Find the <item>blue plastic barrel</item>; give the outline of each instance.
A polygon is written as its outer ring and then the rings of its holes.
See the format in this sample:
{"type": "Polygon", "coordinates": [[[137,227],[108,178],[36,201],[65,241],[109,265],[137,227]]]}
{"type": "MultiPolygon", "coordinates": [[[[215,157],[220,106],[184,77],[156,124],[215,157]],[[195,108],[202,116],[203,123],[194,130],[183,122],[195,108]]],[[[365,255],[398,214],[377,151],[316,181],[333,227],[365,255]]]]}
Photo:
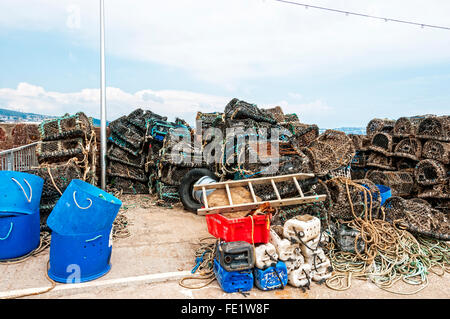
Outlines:
{"type": "Polygon", "coordinates": [[[376,185],[380,191],[381,197],[381,205],[383,205],[386,200],[392,196],[390,187],[384,185],[380,185],[376,184],[376,185]]]}
{"type": "Polygon", "coordinates": [[[10,259],[23,256],[29,253],[38,247],[40,242],[40,216],[37,210],[34,214],[14,214],[9,215],[5,214],[0,215],[0,259],[10,259]]]}
{"type": "Polygon", "coordinates": [[[38,212],[41,198],[44,181],[41,177],[27,173],[12,171],[0,171],[0,216],[5,213],[28,214],[33,214],[38,212]]]}
{"type": "Polygon", "coordinates": [[[47,225],[55,232],[62,235],[73,235],[91,233],[111,227],[122,204],[120,200],[112,195],[84,181],[75,179],[71,181],[49,216],[47,220],[47,225]]]}
{"type": "Polygon", "coordinates": [[[48,271],[49,277],[58,282],[65,283],[75,283],[84,282],[96,279],[108,273],[111,268],[110,260],[112,251],[112,227],[103,230],[91,233],[74,235],[62,235],[54,231],[52,233],[50,251],[50,267],[48,271]]]}
{"type": "Polygon", "coordinates": [[[287,285],[288,279],[287,267],[284,262],[278,260],[276,266],[269,267],[265,270],[254,268],[254,273],[255,285],[260,289],[265,291],[268,290],[272,290],[282,288],[287,285]]]}
{"type": "Polygon", "coordinates": [[[252,270],[235,271],[229,272],[224,269],[216,259],[214,259],[214,273],[217,280],[220,286],[224,291],[228,293],[237,292],[241,292],[250,291],[253,287],[253,277],[252,270]]]}

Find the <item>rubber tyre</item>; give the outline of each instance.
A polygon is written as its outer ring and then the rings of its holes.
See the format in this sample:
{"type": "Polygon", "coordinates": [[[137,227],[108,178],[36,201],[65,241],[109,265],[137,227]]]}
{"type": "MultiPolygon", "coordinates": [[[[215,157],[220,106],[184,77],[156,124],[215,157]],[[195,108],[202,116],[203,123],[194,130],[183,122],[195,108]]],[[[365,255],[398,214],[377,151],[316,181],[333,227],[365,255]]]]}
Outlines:
{"type": "Polygon", "coordinates": [[[213,179],[217,181],[217,178],[214,173],[207,169],[203,168],[196,168],[189,171],[181,180],[181,184],[179,187],[179,195],[185,209],[192,212],[197,212],[197,209],[201,208],[203,205],[195,200],[192,196],[192,192],[193,186],[200,178],[204,176],[208,176],[213,179]]]}

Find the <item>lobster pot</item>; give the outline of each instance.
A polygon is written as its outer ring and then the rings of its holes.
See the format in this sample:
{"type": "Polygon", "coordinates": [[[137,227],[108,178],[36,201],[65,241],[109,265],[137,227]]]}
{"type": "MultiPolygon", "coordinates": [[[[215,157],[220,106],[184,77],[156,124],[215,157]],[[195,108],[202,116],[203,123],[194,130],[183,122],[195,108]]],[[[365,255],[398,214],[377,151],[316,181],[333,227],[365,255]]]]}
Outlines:
{"type": "Polygon", "coordinates": [[[406,138],[402,140],[395,146],[394,153],[394,155],[398,157],[402,157],[411,159],[417,161],[419,161],[422,153],[422,146],[421,141],[415,138],[406,138]]]}
{"type": "Polygon", "coordinates": [[[127,166],[131,166],[137,168],[144,168],[145,162],[145,156],[137,156],[133,155],[114,144],[112,143],[108,143],[108,145],[106,157],[111,161],[118,162],[123,164],[127,166]]]}
{"type": "Polygon", "coordinates": [[[118,136],[123,140],[137,147],[141,147],[144,140],[144,135],[140,129],[127,121],[127,116],[122,116],[122,117],[110,123],[109,127],[112,132],[118,136]]]}
{"type": "Polygon", "coordinates": [[[424,139],[431,139],[443,141],[450,142],[450,116],[442,116],[438,117],[434,115],[433,117],[429,117],[420,122],[417,131],[417,137],[424,139]]]}
{"type": "Polygon", "coordinates": [[[9,213],[0,213],[0,260],[16,258],[26,255],[38,247],[40,242],[40,216],[38,208],[37,210],[30,214],[26,214],[13,212],[9,213]]]}
{"type": "Polygon", "coordinates": [[[393,159],[390,157],[385,156],[384,154],[373,152],[368,157],[367,162],[367,166],[379,168],[386,170],[395,170],[395,168],[393,165],[393,159]]]}
{"type": "Polygon", "coordinates": [[[415,178],[417,183],[424,186],[429,185],[434,185],[445,182],[447,178],[447,170],[445,166],[441,163],[435,160],[427,159],[428,160],[423,160],[418,163],[414,171],[415,178]]]}
{"type": "Polygon", "coordinates": [[[450,199],[450,183],[449,179],[446,183],[433,185],[425,187],[421,187],[419,191],[418,197],[421,198],[427,198],[446,199],[450,199]]]}
{"type": "Polygon", "coordinates": [[[367,153],[359,151],[358,150],[353,158],[352,157],[351,167],[358,167],[363,168],[367,166],[368,162],[368,157],[369,157],[367,153]]]}
{"type": "Polygon", "coordinates": [[[291,132],[293,136],[289,138],[293,146],[299,149],[303,147],[306,147],[319,136],[319,129],[317,125],[304,124],[299,122],[291,122],[285,121],[287,122],[281,124],[281,126],[287,129],[291,132]]]}
{"type": "Polygon", "coordinates": [[[175,186],[164,183],[158,180],[157,180],[155,184],[155,188],[156,194],[159,200],[168,206],[172,206],[172,205],[180,202],[180,198],[178,190],[178,186],[175,186]]]}
{"type": "Polygon", "coordinates": [[[275,106],[277,107],[266,109],[263,110],[265,111],[271,115],[275,120],[278,124],[279,123],[285,122],[285,118],[284,113],[281,107],[279,106],[275,106]]]}
{"type": "Polygon", "coordinates": [[[121,192],[123,194],[130,194],[134,195],[139,194],[148,194],[149,192],[149,188],[147,183],[143,183],[136,181],[119,177],[112,177],[109,181],[109,185],[114,188],[121,192]]]}
{"type": "Polygon", "coordinates": [[[375,118],[370,121],[369,122],[366,128],[366,134],[368,137],[372,137],[374,135],[379,132],[391,133],[393,131],[396,120],[382,119],[375,118]]]}
{"type": "Polygon", "coordinates": [[[275,266],[271,266],[264,270],[256,268],[253,269],[253,274],[255,282],[256,287],[264,291],[278,289],[282,288],[286,286],[288,281],[288,277],[286,264],[282,261],[278,261],[275,266]]]}
{"type": "Polygon", "coordinates": [[[145,111],[139,108],[132,112],[128,115],[127,120],[129,122],[135,126],[144,134],[147,130],[147,125],[149,120],[154,119],[163,121],[167,121],[167,117],[164,117],[152,112],[149,110],[145,110],[145,111]]]}
{"type": "Polygon", "coordinates": [[[55,140],[44,142],[40,142],[37,147],[36,151],[38,158],[39,164],[44,162],[49,163],[61,162],[67,160],[71,158],[76,157],[80,160],[82,160],[84,155],[83,154],[84,146],[82,138],[74,138],[70,139],[60,140],[55,140]]]}
{"type": "Polygon", "coordinates": [[[224,111],[226,119],[232,120],[247,119],[251,119],[257,122],[266,122],[272,124],[276,124],[276,121],[270,113],[262,109],[258,108],[255,104],[251,104],[234,98],[226,106],[224,111]]]}
{"type": "Polygon", "coordinates": [[[385,185],[391,189],[392,196],[408,196],[412,194],[415,190],[415,186],[413,174],[412,172],[404,171],[397,171],[393,172],[387,171],[380,171],[377,170],[373,171],[369,171],[365,178],[370,180],[374,183],[380,185],[385,185]]]}
{"type": "Polygon", "coordinates": [[[225,134],[225,124],[224,113],[217,112],[211,113],[207,113],[197,112],[196,119],[196,134],[201,134],[201,138],[202,144],[207,143],[211,140],[212,137],[216,135],[215,133],[219,132],[215,130],[219,130],[223,137],[225,134]]]}
{"type": "Polygon", "coordinates": [[[26,173],[13,171],[0,171],[0,217],[2,213],[7,213],[32,214],[38,212],[39,208],[44,181],[41,177],[26,173]]]}
{"type": "Polygon", "coordinates": [[[392,222],[400,219],[404,221],[406,224],[408,231],[419,234],[424,235],[443,240],[450,240],[450,224],[448,218],[444,213],[432,208],[428,203],[417,200],[406,200],[400,197],[394,196],[386,201],[384,205],[385,217],[387,221],[392,222]]]}
{"type": "Polygon", "coordinates": [[[288,113],[290,114],[285,114],[284,117],[284,122],[287,123],[297,123],[299,122],[299,118],[297,114],[293,113],[288,113]]]}
{"type": "Polygon", "coordinates": [[[83,112],[79,112],[74,115],[68,115],[54,119],[47,120],[42,122],[39,127],[40,134],[43,141],[57,140],[78,137],[83,137],[92,133],[93,128],[92,119],[88,118],[83,112]]]}
{"type": "Polygon", "coordinates": [[[370,150],[375,151],[381,153],[386,156],[391,156],[394,149],[392,136],[391,135],[387,133],[386,133],[381,132],[374,134],[371,141],[371,145],[369,147],[370,150]]]}
{"type": "Polygon", "coordinates": [[[416,136],[418,127],[422,120],[431,116],[433,115],[420,115],[422,116],[404,117],[400,117],[395,123],[393,131],[393,135],[397,137],[405,137],[416,136]]]}
{"type": "Polygon", "coordinates": [[[441,162],[445,164],[450,164],[450,143],[443,142],[434,140],[428,140],[424,145],[422,151],[422,157],[428,159],[433,159],[441,162]]]}
{"type": "Polygon", "coordinates": [[[129,143],[122,138],[120,136],[113,132],[111,132],[111,134],[108,138],[109,143],[115,144],[117,146],[123,150],[131,154],[131,155],[138,156],[141,152],[143,150],[139,148],[134,145],[129,143]]]}
{"type": "Polygon", "coordinates": [[[136,181],[143,183],[145,183],[149,180],[145,172],[144,168],[137,168],[132,166],[128,166],[122,163],[110,160],[106,171],[107,175],[111,177],[119,177],[136,181]]]}
{"type": "Polygon", "coordinates": [[[49,277],[55,281],[62,283],[77,283],[89,281],[96,279],[108,273],[111,268],[110,260],[112,251],[112,226],[107,228],[90,233],[63,235],[55,231],[52,232],[50,248],[50,267],[48,271],[49,277]]]}
{"type": "Polygon", "coordinates": [[[96,187],[81,180],[72,180],[71,182],[61,197],[47,220],[48,226],[54,231],[62,235],[74,235],[78,234],[91,233],[111,227],[122,204],[120,200],[112,195],[96,187]]]}
{"type": "Polygon", "coordinates": [[[352,134],[348,134],[348,135],[352,140],[356,151],[367,151],[369,146],[370,146],[371,140],[372,139],[364,135],[352,134]]]}
{"type": "Polygon", "coordinates": [[[395,165],[398,171],[407,170],[414,170],[418,162],[418,161],[413,160],[405,157],[400,157],[402,158],[396,158],[394,159],[395,165]]]}

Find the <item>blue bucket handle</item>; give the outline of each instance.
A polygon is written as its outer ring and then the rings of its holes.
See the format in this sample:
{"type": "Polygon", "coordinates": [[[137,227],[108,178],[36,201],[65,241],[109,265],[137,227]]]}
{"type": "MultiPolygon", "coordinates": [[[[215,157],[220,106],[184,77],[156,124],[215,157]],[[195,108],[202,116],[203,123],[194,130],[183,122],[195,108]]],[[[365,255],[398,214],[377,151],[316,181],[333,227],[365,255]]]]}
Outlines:
{"type": "Polygon", "coordinates": [[[30,195],[29,199],[23,187],[15,178],[11,178],[22,190],[29,204],[31,202],[32,198],[32,188],[29,183],[25,178],[23,179],[28,186],[30,191],[30,195]]]}
{"type": "Polygon", "coordinates": [[[89,198],[85,198],[90,201],[90,204],[86,207],[82,207],[77,203],[75,195],[76,195],[76,191],[74,191],[73,194],[73,198],[74,202],[78,208],[84,210],[89,209],[92,205],[92,200],[89,198]]]}
{"type": "Polygon", "coordinates": [[[10,228],[8,233],[7,233],[6,237],[2,238],[0,236],[0,240],[2,240],[2,241],[7,239],[10,235],[12,231],[13,227],[13,222],[11,222],[10,228]]]}
{"type": "Polygon", "coordinates": [[[85,242],[89,242],[94,241],[102,237],[103,237],[103,235],[99,235],[91,239],[85,240],[85,242]]]}

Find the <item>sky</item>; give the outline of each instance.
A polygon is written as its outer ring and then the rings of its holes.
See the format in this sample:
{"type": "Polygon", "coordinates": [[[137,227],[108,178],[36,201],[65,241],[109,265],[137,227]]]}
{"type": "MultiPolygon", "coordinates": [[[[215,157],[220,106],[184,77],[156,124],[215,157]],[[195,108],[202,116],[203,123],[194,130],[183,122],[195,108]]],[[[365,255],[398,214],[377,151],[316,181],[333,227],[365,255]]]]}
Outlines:
{"type": "MultiPolygon", "coordinates": [[[[421,114],[450,114],[450,31],[351,16],[282,3],[274,0],[105,0],[107,113],[108,120],[113,120],[139,107],[150,110],[170,118],[181,117],[193,124],[196,112],[220,112],[231,99],[236,97],[264,108],[281,105],[285,113],[296,113],[303,123],[318,124],[322,129],[349,126],[365,127],[372,118],[396,118],[421,114]]],[[[100,51],[99,0],[1,0],[0,5],[0,108],[51,115],[60,115],[82,111],[93,117],[100,117],[100,51]]],[[[362,13],[449,27],[450,0],[298,0],[303,3],[362,13]]]]}

